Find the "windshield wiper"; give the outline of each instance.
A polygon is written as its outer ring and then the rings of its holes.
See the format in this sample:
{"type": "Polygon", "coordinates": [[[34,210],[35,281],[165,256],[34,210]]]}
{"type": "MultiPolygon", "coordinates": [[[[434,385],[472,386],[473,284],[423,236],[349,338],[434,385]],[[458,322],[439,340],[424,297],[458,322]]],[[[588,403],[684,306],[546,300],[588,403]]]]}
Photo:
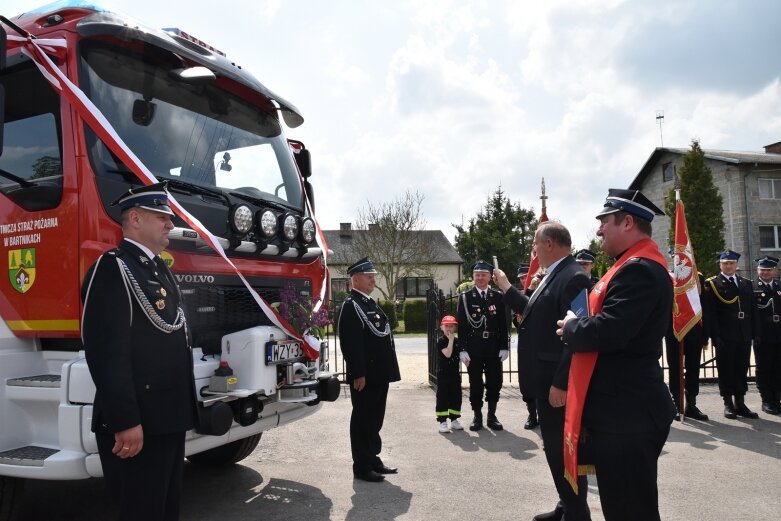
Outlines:
{"type": "Polygon", "coordinates": [[[18,184],[23,188],[32,187],[38,185],[35,183],[15,175],[0,168],[0,177],[2,177],[12,181],[18,184]]]}
{"type": "MultiPolygon", "coordinates": [[[[232,206],[230,200],[224,192],[220,190],[207,188],[202,186],[172,178],[164,177],[159,177],[157,181],[165,182],[170,186],[175,188],[175,191],[189,195],[199,194],[212,196],[220,199],[228,207],[232,206]]],[[[124,169],[105,169],[107,173],[119,174],[132,181],[139,179],[132,171],[124,169]]]]}
{"type": "Polygon", "coordinates": [[[267,199],[260,197],[256,197],[242,192],[232,191],[229,194],[240,199],[253,203],[259,206],[267,206],[282,212],[284,212],[290,209],[300,210],[292,206],[289,206],[274,202],[267,199]]]}

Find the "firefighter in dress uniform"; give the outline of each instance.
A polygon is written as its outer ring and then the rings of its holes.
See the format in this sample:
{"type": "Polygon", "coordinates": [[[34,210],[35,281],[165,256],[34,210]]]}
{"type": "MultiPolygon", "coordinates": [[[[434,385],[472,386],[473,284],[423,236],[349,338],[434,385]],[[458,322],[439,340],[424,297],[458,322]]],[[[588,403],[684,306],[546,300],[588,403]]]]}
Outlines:
{"type": "Polygon", "coordinates": [[[597,254],[587,249],[582,249],[575,253],[575,259],[576,261],[590,277],[590,284],[589,291],[594,287],[599,280],[600,279],[592,274],[592,273],[597,254]]]}
{"type": "Polygon", "coordinates": [[[347,272],[351,279],[351,291],[342,305],[338,321],[339,340],[346,365],[346,378],[351,390],[350,395],[353,409],[350,424],[350,437],[354,478],[375,483],[384,480],[384,474],[397,474],[397,469],[386,466],[380,458],[382,443],[380,433],[384,420],[389,383],[401,380],[393,336],[388,319],[384,312],[370,296],[376,285],[376,270],[369,258],[364,258],[349,266],[347,272]]]}
{"type": "Polygon", "coordinates": [[[724,416],[729,419],[734,419],[740,416],[747,418],[758,418],[757,414],[749,409],[745,404],[745,395],[748,389],[747,375],[750,364],[751,344],[753,340],[757,345],[760,333],[758,316],[751,281],[736,275],[738,261],[740,254],[729,249],[719,255],[721,273],[707,279],[703,292],[703,306],[708,334],[716,350],[719,390],[724,402],[724,416]]]}
{"type": "Polygon", "coordinates": [[[88,366],[96,388],[92,421],[107,487],[118,505],[120,520],[176,520],[179,516],[179,501],[182,485],[185,433],[194,426],[197,412],[192,357],[187,335],[181,297],[173,275],[159,255],[169,243],[168,234],[173,227],[165,184],[160,183],[130,190],[112,204],[120,206],[124,239],[117,248],[102,255],[88,271],[82,286],[83,312],[82,335],[88,366]]]}
{"type": "Polygon", "coordinates": [[[496,410],[502,383],[502,364],[508,357],[509,337],[507,320],[502,294],[488,286],[493,269],[492,265],[480,259],[473,267],[473,279],[475,286],[467,292],[462,293],[458,301],[458,329],[461,352],[460,359],[467,367],[470,386],[470,403],[474,413],[474,418],[469,428],[474,432],[483,428],[482,406],[484,389],[488,410],[487,426],[493,430],[502,430],[503,426],[496,416],[496,410]]]}
{"type": "Polygon", "coordinates": [[[757,369],[757,385],[762,401],[762,411],[769,414],[774,415],[781,413],[781,286],[775,279],[779,259],[774,257],[767,256],[756,260],[758,278],[754,287],[754,291],[761,327],[760,342],[754,346],[757,369]]]}

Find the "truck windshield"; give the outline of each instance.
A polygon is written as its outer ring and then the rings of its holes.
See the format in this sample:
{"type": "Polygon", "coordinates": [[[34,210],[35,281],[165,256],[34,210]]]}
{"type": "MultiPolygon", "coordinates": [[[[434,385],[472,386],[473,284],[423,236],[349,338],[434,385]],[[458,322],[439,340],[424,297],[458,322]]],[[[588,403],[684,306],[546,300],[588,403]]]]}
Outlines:
{"type": "MultiPolygon", "coordinates": [[[[250,92],[255,99],[253,103],[220,87],[220,81],[196,85],[182,81],[175,71],[187,66],[176,55],[147,45],[139,53],[98,41],[86,41],[81,44],[81,87],[128,146],[155,176],[240,194],[297,208],[302,208],[302,186],[273,104],[260,95],[250,92]]],[[[98,176],[127,176],[128,169],[92,134],[89,143],[91,161],[98,176]]]]}

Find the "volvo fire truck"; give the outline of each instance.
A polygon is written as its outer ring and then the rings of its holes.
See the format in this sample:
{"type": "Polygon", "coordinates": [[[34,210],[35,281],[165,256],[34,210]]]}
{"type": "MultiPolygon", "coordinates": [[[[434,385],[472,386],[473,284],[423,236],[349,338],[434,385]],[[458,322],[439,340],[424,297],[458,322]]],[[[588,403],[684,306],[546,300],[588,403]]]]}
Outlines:
{"type": "Polygon", "coordinates": [[[86,1],[62,1],[0,21],[0,241],[8,271],[0,286],[0,513],[9,511],[24,479],[69,480],[102,476],[95,438],[90,429],[94,389],[80,338],[80,287],[92,262],[121,241],[120,213],[111,203],[131,187],[146,184],[112,142],[121,142],[156,179],[167,182],[171,196],[193,219],[184,219],[179,211],[164,255],[180,285],[193,353],[199,423],[186,437],[186,457],[196,464],[234,464],[254,451],[263,431],[306,417],[339,395],[339,381],[328,370],[328,345],[323,341],[316,356],[306,355],[300,338],[284,329],[253,295],[248,286],[267,303],[279,302],[282,290],[292,287],[298,299],[327,300],[327,271],[324,248],[316,227],[309,151],[302,143],[285,138],[282,127],[297,128],[304,120],[295,106],[271,91],[222,52],[179,29],[155,29],[86,1]],[[236,379],[231,387],[215,390],[210,381],[221,361],[228,361],[236,379]],[[57,70],[47,72],[40,64],[49,60],[57,70]],[[43,50],[44,58],[28,51],[33,47],[43,50]],[[226,257],[207,238],[218,242],[226,257]]]}

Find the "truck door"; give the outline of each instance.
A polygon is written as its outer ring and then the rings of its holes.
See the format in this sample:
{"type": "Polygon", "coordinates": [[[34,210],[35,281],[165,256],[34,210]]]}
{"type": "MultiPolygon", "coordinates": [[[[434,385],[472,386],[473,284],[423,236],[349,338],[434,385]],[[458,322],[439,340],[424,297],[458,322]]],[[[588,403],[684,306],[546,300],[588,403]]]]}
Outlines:
{"type": "Polygon", "coordinates": [[[31,60],[20,53],[9,55],[6,68],[0,72],[0,82],[5,90],[3,143],[0,158],[0,260],[8,273],[0,281],[0,313],[11,331],[17,336],[58,337],[78,337],[80,315],[77,242],[78,232],[77,218],[78,188],[69,105],[52,88],[31,60]]]}

